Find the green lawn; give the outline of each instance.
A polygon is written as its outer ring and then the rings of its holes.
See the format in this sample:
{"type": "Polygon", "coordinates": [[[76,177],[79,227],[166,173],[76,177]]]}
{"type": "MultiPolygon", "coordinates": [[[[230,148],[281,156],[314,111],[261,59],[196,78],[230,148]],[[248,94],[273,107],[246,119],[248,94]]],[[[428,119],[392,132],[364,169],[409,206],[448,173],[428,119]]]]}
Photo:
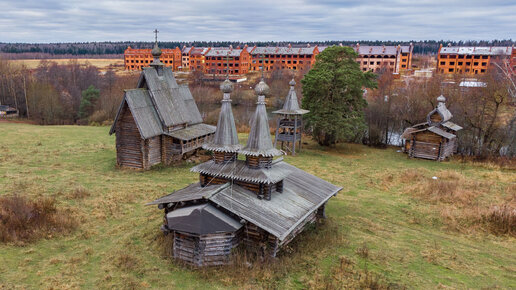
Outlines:
{"type": "Polygon", "coordinates": [[[502,203],[516,194],[516,172],[491,166],[472,165],[453,161],[441,163],[410,159],[393,149],[380,150],[358,145],[344,144],[329,149],[321,148],[310,141],[296,157],[286,156],[286,161],[344,188],[337,197],[330,200],[327,210],[328,221],[316,229],[303,233],[292,247],[292,253],[283,256],[272,263],[282,265],[283,271],[271,271],[263,267],[251,275],[238,277],[242,272],[231,267],[214,270],[194,270],[178,265],[163,255],[160,227],[163,213],[154,206],[144,206],[147,202],[198,180],[197,174],[189,172],[190,162],[177,167],[157,168],[145,173],[116,169],[114,136],[108,136],[108,127],[50,126],[0,123],[0,194],[20,193],[32,197],[47,195],[56,197],[60,208],[72,210],[80,225],[71,235],[54,237],[25,245],[0,244],[0,287],[43,288],[223,288],[277,288],[315,288],[342,283],[360,283],[366,273],[374,276],[382,286],[417,288],[434,288],[441,285],[457,288],[484,288],[491,287],[516,288],[516,238],[505,235],[495,236],[480,226],[460,220],[460,213],[466,208],[502,203]],[[421,197],[416,191],[425,191],[425,182],[433,176],[461,180],[457,192],[462,188],[474,199],[473,205],[448,203],[421,197]],[[85,187],[90,194],[83,198],[74,198],[69,194],[80,187],[85,187]],[[412,179],[413,171],[420,175],[412,179]]]}

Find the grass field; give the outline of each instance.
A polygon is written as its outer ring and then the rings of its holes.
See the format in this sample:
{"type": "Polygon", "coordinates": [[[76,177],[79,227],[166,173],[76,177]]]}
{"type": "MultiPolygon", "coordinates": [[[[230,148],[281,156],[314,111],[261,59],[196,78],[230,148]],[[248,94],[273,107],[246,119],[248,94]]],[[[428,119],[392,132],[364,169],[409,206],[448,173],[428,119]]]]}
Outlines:
{"type": "Polygon", "coordinates": [[[50,126],[45,127],[23,124],[0,123],[0,195],[16,193],[34,198],[51,195],[57,199],[59,208],[74,213],[79,227],[70,234],[53,236],[33,243],[0,244],[0,288],[204,288],[336,288],[346,284],[353,288],[367,286],[421,288],[451,287],[456,288],[516,288],[516,238],[508,234],[493,235],[487,220],[480,217],[492,206],[514,202],[516,198],[516,172],[490,165],[412,160],[393,149],[379,150],[359,145],[343,144],[331,149],[324,149],[310,142],[298,156],[284,158],[290,163],[344,188],[337,197],[331,199],[327,208],[328,221],[316,228],[302,234],[285,255],[268,265],[253,265],[248,269],[236,266],[204,270],[188,269],[167,258],[163,250],[163,240],[159,228],[164,214],[154,206],[148,207],[145,203],[197,180],[199,176],[189,172],[190,162],[177,167],[157,168],[147,172],[136,172],[116,169],[114,136],[108,136],[108,127],[50,126]]]}
{"type": "MultiPolygon", "coordinates": [[[[83,65],[87,63],[99,68],[101,70],[106,70],[109,66],[113,66],[123,71],[124,67],[124,59],[72,59],[77,60],[79,64],[83,65]]],[[[22,60],[13,60],[9,61],[17,65],[25,65],[29,69],[33,69],[37,68],[41,60],[37,59],[26,59],[22,60]]],[[[49,59],[49,61],[55,62],[59,65],[64,65],[70,62],[71,59],[49,59]]]]}

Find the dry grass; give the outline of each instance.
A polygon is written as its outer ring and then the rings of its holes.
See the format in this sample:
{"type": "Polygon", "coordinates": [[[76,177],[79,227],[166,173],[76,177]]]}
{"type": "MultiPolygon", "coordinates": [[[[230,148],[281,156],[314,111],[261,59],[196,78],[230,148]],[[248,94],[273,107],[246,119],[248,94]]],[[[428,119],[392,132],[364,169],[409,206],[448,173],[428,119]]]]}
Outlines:
{"type": "MultiPolygon", "coordinates": [[[[123,69],[124,59],[50,59],[49,61],[55,62],[59,65],[65,65],[72,61],[77,61],[79,64],[84,65],[89,64],[99,68],[99,69],[103,69],[107,68],[111,66],[121,66],[123,69]]],[[[34,69],[38,67],[41,61],[42,60],[36,59],[27,59],[23,60],[9,60],[15,65],[25,65],[29,69],[34,69]]]]}
{"type": "MultiPolygon", "coordinates": [[[[220,281],[226,286],[235,285],[245,289],[254,288],[276,289],[283,287],[284,280],[294,271],[303,268],[302,272],[307,273],[300,278],[305,283],[314,286],[310,288],[319,288],[319,279],[324,279],[324,283],[335,284],[331,276],[325,276],[315,265],[312,260],[322,259],[336,248],[348,244],[345,236],[335,220],[330,218],[320,222],[316,225],[307,229],[275,258],[260,259],[254,253],[238,248],[233,255],[231,265],[199,269],[186,266],[175,260],[170,260],[175,264],[190,268],[198,273],[202,279],[220,281]],[[323,244],[327,246],[323,248],[319,246],[323,244]],[[293,253],[303,253],[303,255],[297,255],[293,253]]],[[[164,257],[171,258],[172,245],[170,236],[162,236],[156,239],[160,245],[164,257]]]]}
{"type": "Polygon", "coordinates": [[[434,176],[427,170],[405,170],[398,174],[394,173],[388,173],[383,175],[381,186],[386,189],[401,184],[401,191],[433,205],[435,210],[439,211],[442,220],[449,228],[466,233],[477,231],[484,231],[499,235],[506,234],[516,236],[516,186],[512,184],[501,186],[496,183],[496,178],[481,179],[469,178],[456,171],[448,170],[441,170],[434,176]],[[500,193],[507,193],[507,200],[500,199],[500,193]]]}
{"type": "Polygon", "coordinates": [[[6,243],[12,242],[17,244],[21,244],[34,241],[42,238],[51,237],[57,234],[65,234],[70,232],[77,227],[77,223],[72,217],[70,211],[61,210],[57,208],[55,199],[46,197],[42,197],[31,200],[28,197],[19,195],[0,196],[0,241],[6,243]]]}

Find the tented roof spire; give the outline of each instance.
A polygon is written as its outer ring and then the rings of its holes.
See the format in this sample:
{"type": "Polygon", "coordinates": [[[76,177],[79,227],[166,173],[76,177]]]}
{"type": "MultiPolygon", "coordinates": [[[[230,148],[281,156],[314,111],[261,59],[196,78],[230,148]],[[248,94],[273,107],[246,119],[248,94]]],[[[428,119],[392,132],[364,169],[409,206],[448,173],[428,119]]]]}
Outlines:
{"type": "Polygon", "coordinates": [[[257,105],[255,113],[252,118],[251,123],[251,127],[246,147],[239,152],[246,155],[258,156],[260,155],[269,157],[272,156],[278,156],[284,154],[280,151],[273,147],[269,126],[269,121],[267,115],[265,103],[265,95],[269,93],[269,87],[262,78],[255,88],[255,92],[257,93],[258,97],[257,105]]]}
{"type": "Polygon", "coordinates": [[[220,84],[220,88],[224,95],[223,96],[221,109],[214,138],[212,142],[204,144],[203,149],[212,151],[232,153],[240,150],[242,146],[239,144],[238,137],[231,105],[230,93],[233,91],[233,85],[227,77],[226,80],[220,84]]]}

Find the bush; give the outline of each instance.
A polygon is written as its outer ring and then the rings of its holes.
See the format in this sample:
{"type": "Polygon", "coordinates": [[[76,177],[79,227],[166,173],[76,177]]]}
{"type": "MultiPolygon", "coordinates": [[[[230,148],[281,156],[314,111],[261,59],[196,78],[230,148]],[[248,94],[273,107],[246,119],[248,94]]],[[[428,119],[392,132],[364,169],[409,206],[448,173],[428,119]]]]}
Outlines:
{"type": "Polygon", "coordinates": [[[19,195],[0,196],[0,241],[5,243],[9,242],[20,243],[35,241],[41,238],[48,237],[58,234],[63,234],[71,232],[77,225],[76,221],[72,218],[70,212],[59,210],[56,206],[56,199],[45,197],[34,199],[29,199],[28,197],[19,195]]]}

